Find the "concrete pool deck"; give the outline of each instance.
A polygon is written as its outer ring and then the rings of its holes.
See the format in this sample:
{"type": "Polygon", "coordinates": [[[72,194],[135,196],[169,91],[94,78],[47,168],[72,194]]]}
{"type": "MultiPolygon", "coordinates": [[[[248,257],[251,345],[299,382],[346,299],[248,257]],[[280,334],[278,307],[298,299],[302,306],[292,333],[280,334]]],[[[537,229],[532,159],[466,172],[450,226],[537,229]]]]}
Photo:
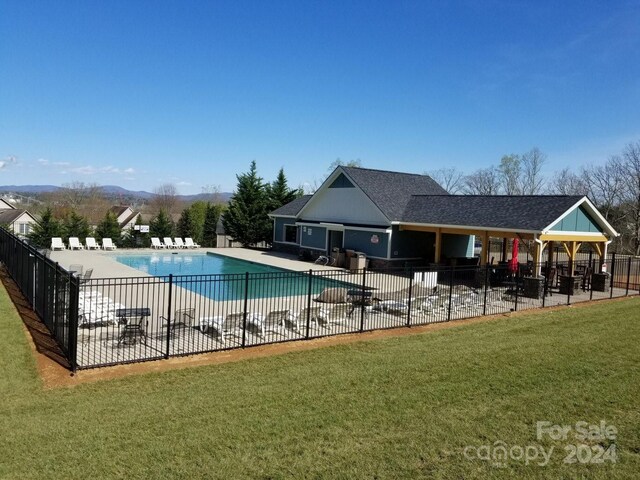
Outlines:
{"type": "Polygon", "coordinates": [[[311,269],[315,271],[343,271],[343,269],[332,267],[328,267],[298,260],[296,256],[266,251],[261,251],[242,248],[212,248],[159,250],[149,248],[147,249],[119,249],[114,251],[94,250],[79,250],[51,251],[51,259],[67,270],[72,264],[82,265],[85,272],[88,268],[93,268],[92,278],[116,278],[147,277],[151,275],[118,262],[114,257],[118,255],[164,254],[169,253],[185,256],[203,255],[209,253],[262,264],[293,271],[307,271],[311,269]]]}

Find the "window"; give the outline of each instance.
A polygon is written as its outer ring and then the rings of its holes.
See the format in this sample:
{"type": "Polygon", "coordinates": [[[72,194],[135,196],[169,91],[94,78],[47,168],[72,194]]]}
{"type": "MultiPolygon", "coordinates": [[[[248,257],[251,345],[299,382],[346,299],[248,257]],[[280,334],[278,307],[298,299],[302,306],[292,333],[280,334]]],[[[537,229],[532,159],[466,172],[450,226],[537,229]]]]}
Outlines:
{"type": "Polygon", "coordinates": [[[297,243],[297,227],[294,225],[285,225],[284,228],[284,242],[289,243],[297,243]]]}
{"type": "Polygon", "coordinates": [[[21,235],[28,235],[30,232],[30,224],[28,223],[19,223],[18,226],[18,233],[21,235]]]}

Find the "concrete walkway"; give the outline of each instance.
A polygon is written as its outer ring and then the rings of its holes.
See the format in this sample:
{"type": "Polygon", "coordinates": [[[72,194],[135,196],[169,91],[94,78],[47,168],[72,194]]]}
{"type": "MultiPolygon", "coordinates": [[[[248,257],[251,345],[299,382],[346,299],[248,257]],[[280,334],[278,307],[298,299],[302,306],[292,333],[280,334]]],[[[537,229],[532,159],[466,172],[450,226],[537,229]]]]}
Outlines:
{"type": "MultiPolygon", "coordinates": [[[[158,250],[150,249],[120,249],[113,251],[92,250],[56,251],[51,252],[51,259],[60,264],[63,268],[68,269],[70,265],[77,264],[83,266],[83,271],[93,267],[92,278],[114,278],[149,277],[149,274],[117,262],[114,257],[117,255],[165,254],[169,253],[167,250],[158,250]]],[[[294,271],[307,271],[311,269],[318,271],[342,271],[342,269],[323,266],[301,261],[295,256],[274,252],[253,250],[241,248],[201,248],[197,249],[172,249],[170,253],[183,256],[205,255],[207,252],[294,271]]],[[[214,272],[202,272],[206,273],[216,273],[214,272]]]]}

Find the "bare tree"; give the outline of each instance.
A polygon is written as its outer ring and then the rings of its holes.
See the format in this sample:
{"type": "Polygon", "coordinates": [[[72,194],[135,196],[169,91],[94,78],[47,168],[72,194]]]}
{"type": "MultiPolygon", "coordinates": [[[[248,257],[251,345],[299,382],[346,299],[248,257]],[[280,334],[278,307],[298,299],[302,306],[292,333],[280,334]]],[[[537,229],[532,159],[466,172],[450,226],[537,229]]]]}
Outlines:
{"type": "Polygon", "coordinates": [[[523,195],[533,195],[540,194],[544,189],[545,180],[542,174],[542,169],[547,159],[546,155],[536,147],[534,147],[528,152],[522,155],[520,161],[521,185],[520,190],[523,195]]]}
{"type": "Polygon", "coordinates": [[[215,205],[223,203],[221,193],[221,189],[219,185],[215,185],[209,184],[211,185],[206,185],[201,188],[202,194],[206,195],[206,200],[215,205]]]}
{"type": "Polygon", "coordinates": [[[499,193],[499,178],[497,169],[494,167],[489,167],[489,168],[477,170],[464,178],[464,193],[474,195],[495,195],[499,193]]]}
{"type": "Polygon", "coordinates": [[[619,205],[622,199],[625,186],[624,179],[624,173],[620,157],[616,156],[611,156],[604,165],[586,167],[582,169],[581,175],[583,180],[589,191],[589,196],[595,203],[607,219],[610,219],[614,208],[619,205]]]}
{"type": "Polygon", "coordinates": [[[623,210],[626,214],[631,243],[631,247],[634,255],[640,255],[640,141],[628,144],[623,150],[621,160],[621,168],[623,175],[624,181],[623,202],[622,206],[623,210]]]}
{"type": "Polygon", "coordinates": [[[51,206],[55,216],[59,218],[66,217],[70,212],[74,211],[88,220],[90,224],[96,224],[104,217],[105,211],[109,208],[109,203],[105,197],[102,188],[96,184],[87,184],[78,181],[74,181],[69,183],[63,184],[61,188],[47,196],[47,201],[51,206]]]}
{"type": "Polygon", "coordinates": [[[177,188],[174,184],[166,183],[154,189],[154,196],[150,205],[153,212],[159,212],[161,209],[170,214],[177,210],[178,202],[178,193],[177,188]]]}
{"type": "Polygon", "coordinates": [[[569,168],[565,168],[560,171],[555,173],[547,189],[549,194],[560,195],[589,195],[589,190],[588,185],[586,185],[582,176],[576,174],[569,168]]]}
{"type": "Polygon", "coordinates": [[[498,167],[499,181],[503,191],[507,195],[517,195],[521,194],[521,179],[520,181],[521,173],[521,160],[519,155],[513,154],[502,156],[502,158],[498,167]]]}
{"type": "Polygon", "coordinates": [[[327,175],[327,176],[332,172],[339,166],[354,167],[361,167],[362,163],[360,159],[356,159],[348,161],[343,161],[342,159],[338,158],[330,164],[328,168],[327,175]]]}
{"type": "Polygon", "coordinates": [[[456,169],[455,167],[443,168],[425,173],[431,177],[450,194],[458,194],[463,192],[464,188],[464,174],[456,169]]]}

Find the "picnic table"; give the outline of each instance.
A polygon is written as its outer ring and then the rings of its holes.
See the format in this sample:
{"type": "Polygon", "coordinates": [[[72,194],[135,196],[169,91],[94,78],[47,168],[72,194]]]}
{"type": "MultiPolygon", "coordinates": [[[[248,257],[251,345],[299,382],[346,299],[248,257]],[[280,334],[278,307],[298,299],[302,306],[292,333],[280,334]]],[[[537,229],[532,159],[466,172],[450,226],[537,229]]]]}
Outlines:
{"type": "Polygon", "coordinates": [[[123,345],[133,345],[140,339],[141,343],[146,344],[147,338],[146,330],[148,317],[151,315],[150,308],[132,308],[116,309],[116,315],[119,324],[122,326],[118,340],[118,346],[123,345]]]}

